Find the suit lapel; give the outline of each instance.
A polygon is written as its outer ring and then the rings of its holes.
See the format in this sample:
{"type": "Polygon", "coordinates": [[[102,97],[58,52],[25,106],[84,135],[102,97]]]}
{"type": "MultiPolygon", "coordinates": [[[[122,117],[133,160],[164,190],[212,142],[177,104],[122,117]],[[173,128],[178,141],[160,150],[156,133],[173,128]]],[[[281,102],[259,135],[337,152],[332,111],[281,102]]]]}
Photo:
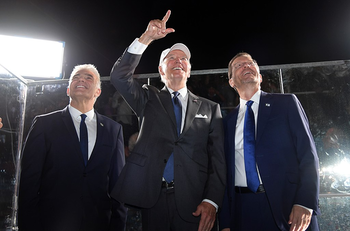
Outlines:
{"type": "Polygon", "coordinates": [[[62,110],[62,119],[64,124],[68,131],[70,138],[73,142],[72,142],[74,147],[76,150],[75,154],[79,155],[78,157],[81,161],[82,165],[84,165],[84,162],[82,154],[80,147],[80,144],[76,129],[72,120],[72,118],[69,112],[68,107],[67,107],[62,110]]]}
{"type": "Polygon", "coordinates": [[[186,133],[189,128],[190,128],[193,121],[201,105],[202,101],[195,95],[189,91],[188,92],[188,101],[186,113],[185,118],[184,127],[182,133],[179,135],[182,136],[182,134],[186,133]]]}
{"type": "Polygon", "coordinates": [[[257,131],[257,136],[256,143],[258,143],[260,139],[261,135],[262,135],[271,112],[271,109],[273,105],[271,97],[271,94],[268,94],[262,91],[261,93],[259,107],[258,119],[257,124],[258,124],[257,131]]]}
{"type": "Polygon", "coordinates": [[[169,116],[173,124],[175,134],[176,132],[177,134],[177,128],[176,121],[173,104],[172,101],[171,96],[169,92],[165,86],[160,92],[159,97],[159,99],[163,108],[165,111],[169,116]]]}
{"type": "Polygon", "coordinates": [[[97,126],[97,131],[95,144],[90,157],[88,161],[88,165],[90,161],[94,161],[93,160],[99,151],[98,148],[103,146],[102,142],[105,138],[104,139],[105,133],[105,121],[103,117],[95,111],[97,126]]]}

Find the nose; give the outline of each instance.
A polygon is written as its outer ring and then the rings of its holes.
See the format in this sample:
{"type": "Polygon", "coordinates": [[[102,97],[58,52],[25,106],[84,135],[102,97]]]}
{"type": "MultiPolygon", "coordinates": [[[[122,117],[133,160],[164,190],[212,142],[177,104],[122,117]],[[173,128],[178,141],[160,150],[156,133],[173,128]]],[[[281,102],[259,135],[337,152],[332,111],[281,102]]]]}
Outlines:
{"type": "Polygon", "coordinates": [[[246,67],[250,67],[252,65],[248,62],[245,62],[243,66],[246,67]]]}
{"type": "Polygon", "coordinates": [[[78,79],[79,82],[85,82],[85,77],[83,76],[79,76],[78,79]]]}
{"type": "Polygon", "coordinates": [[[175,59],[176,64],[177,63],[181,63],[181,59],[182,58],[178,57],[176,58],[175,59]]]}

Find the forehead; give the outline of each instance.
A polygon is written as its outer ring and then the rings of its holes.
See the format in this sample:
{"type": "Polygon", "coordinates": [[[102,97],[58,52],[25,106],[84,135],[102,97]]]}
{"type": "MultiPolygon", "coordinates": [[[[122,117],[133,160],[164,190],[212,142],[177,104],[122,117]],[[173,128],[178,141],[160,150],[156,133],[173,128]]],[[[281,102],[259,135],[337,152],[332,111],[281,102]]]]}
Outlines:
{"type": "Polygon", "coordinates": [[[96,78],[96,77],[93,71],[86,69],[82,69],[84,70],[80,70],[76,72],[73,76],[86,75],[91,76],[95,78],[96,78]]]}
{"type": "Polygon", "coordinates": [[[238,63],[244,61],[253,61],[252,57],[249,55],[243,55],[238,57],[233,61],[233,65],[235,63],[238,63]]]}
{"type": "Polygon", "coordinates": [[[176,49],[177,50],[173,50],[168,53],[166,57],[172,56],[177,55],[175,56],[188,57],[186,55],[182,50],[176,49]]]}

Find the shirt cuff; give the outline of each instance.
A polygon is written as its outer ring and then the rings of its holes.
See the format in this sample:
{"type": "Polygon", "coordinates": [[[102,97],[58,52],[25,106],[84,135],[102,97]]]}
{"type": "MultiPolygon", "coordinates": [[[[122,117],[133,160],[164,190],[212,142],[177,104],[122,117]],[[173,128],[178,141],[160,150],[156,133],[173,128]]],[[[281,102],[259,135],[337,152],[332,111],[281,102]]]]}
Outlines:
{"type": "Polygon", "coordinates": [[[138,55],[142,55],[144,51],[145,51],[148,46],[139,42],[137,37],[131,44],[128,49],[128,52],[132,54],[138,55]]]}
{"type": "Polygon", "coordinates": [[[218,211],[218,205],[212,201],[208,199],[205,199],[201,202],[205,202],[209,203],[215,207],[217,213],[218,211]]]}
{"type": "Polygon", "coordinates": [[[313,212],[313,209],[308,208],[304,206],[297,204],[295,204],[295,206],[299,206],[308,210],[311,214],[312,216],[313,212]]]}

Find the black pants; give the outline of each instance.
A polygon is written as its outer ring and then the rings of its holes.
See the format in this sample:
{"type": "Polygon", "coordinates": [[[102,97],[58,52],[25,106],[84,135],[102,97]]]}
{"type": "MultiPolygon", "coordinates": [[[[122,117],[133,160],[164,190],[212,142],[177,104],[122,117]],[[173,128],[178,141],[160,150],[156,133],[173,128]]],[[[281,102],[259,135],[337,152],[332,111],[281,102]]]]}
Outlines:
{"type": "Polygon", "coordinates": [[[163,188],[158,201],[155,206],[149,209],[142,209],[142,230],[145,231],[197,231],[199,224],[185,221],[179,216],[176,205],[174,193],[174,189],[167,189],[163,188]]]}

